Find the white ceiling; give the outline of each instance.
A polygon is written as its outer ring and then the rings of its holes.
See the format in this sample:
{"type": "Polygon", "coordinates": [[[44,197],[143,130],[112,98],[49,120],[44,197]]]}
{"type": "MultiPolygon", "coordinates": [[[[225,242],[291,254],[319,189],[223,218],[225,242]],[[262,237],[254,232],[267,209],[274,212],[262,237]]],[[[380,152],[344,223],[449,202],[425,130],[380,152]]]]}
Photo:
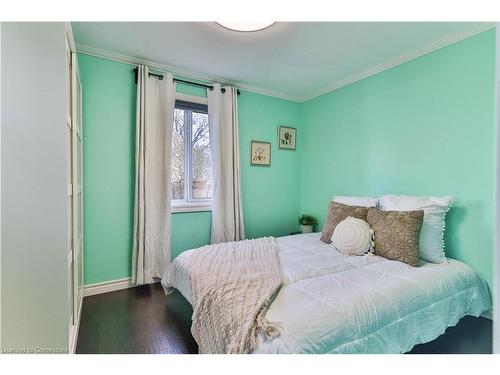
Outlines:
{"type": "Polygon", "coordinates": [[[492,26],[486,23],[428,22],[415,23],[363,22],[358,23],[348,22],[279,22],[264,30],[251,33],[234,32],[211,22],[154,22],[150,23],[120,22],[74,22],[73,29],[77,44],[155,62],[172,67],[174,73],[188,71],[207,79],[236,83],[253,90],[300,101],[310,98],[408,59],[476,33],[492,26]]]}

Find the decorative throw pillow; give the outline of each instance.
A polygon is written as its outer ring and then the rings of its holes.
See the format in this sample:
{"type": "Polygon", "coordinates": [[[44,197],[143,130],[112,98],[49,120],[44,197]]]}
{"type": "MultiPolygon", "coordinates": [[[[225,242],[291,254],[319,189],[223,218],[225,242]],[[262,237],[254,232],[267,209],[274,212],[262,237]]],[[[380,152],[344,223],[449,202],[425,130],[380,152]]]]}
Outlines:
{"type": "Polygon", "coordinates": [[[333,202],[329,202],[327,217],[325,221],[320,239],[324,242],[329,244],[334,231],[336,226],[343,220],[350,216],[351,217],[366,220],[366,216],[368,211],[368,207],[351,206],[340,203],[333,202]]]}
{"type": "Polygon", "coordinates": [[[415,267],[419,264],[419,238],[424,214],[424,210],[414,211],[382,211],[375,208],[370,208],[367,215],[367,221],[374,231],[374,248],[375,254],[389,259],[403,262],[415,267]]]}
{"type": "Polygon", "coordinates": [[[364,255],[369,251],[372,245],[372,237],[373,231],[365,220],[349,217],[348,217],[337,225],[331,238],[332,243],[331,245],[341,252],[348,255],[364,255]]]}
{"type": "Polygon", "coordinates": [[[441,263],[445,261],[444,242],[445,217],[452,203],[452,197],[448,196],[440,197],[396,196],[398,195],[385,195],[380,198],[381,208],[388,211],[401,211],[424,210],[424,217],[420,237],[420,257],[425,260],[434,263],[441,263]]]}
{"type": "Polygon", "coordinates": [[[333,199],[334,202],[340,203],[353,206],[370,207],[376,207],[378,203],[378,199],[376,198],[368,197],[346,196],[335,196],[333,199]]]}

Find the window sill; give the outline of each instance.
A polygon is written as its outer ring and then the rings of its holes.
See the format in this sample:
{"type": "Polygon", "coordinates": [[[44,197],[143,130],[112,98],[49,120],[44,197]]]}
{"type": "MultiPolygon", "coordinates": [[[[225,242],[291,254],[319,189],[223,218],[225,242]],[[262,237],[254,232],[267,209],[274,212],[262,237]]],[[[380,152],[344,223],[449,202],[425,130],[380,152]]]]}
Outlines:
{"type": "Polygon", "coordinates": [[[211,203],[207,202],[202,202],[204,203],[190,203],[172,204],[171,211],[173,213],[195,212],[200,212],[211,211],[212,209],[211,203]]]}

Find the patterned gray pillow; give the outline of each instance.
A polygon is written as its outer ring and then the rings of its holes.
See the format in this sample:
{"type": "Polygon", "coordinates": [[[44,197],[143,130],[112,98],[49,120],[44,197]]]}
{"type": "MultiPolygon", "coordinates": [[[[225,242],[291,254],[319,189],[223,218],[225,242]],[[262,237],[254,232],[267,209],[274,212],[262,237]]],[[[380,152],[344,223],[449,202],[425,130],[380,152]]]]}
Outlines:
{"type": "Polygon", "coordinates": [[[419,263],[419,238],[424,214],[424,210],[412,211],[384,211],[374,208],[369,208],[367,215],[367,222],[374,231],[375,254],[384,257],[388,259],[400,261],[408,264],[413,267],[417,267],[419,263]]]}
{"type": "Polygon", "coordinates": [[[349,217],[366,220],[368,209],[368,207],[355,206],[351,206],[331,201],[328,207],[327,218],[325,220],[320,240],[330,245],[332,236],[336,226],[342,221],[349,217]]]}

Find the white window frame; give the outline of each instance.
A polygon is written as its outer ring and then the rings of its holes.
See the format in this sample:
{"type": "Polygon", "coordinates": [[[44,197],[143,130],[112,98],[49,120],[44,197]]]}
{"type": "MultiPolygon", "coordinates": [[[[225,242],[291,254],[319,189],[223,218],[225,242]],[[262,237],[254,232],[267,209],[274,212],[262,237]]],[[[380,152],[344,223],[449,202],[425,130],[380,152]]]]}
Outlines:
{"type": "MultiPolygon", "coordinates": [[[[171,199],[172,213],[183,212],[190,212],[211,211],[212,207],[212,198],[203,199],[205,198],[192,198],[191,177],[191,155],[192,151],[190,146],[191,144],[191,131],[192,133],[191,117],[187,121],[185,118],[184,129],[184,138],[185,142],[184,153],[184,199],[171,199]]],[[[198,104],[208,105],[208,101],[207,98],[178,93],[176,95],[176,100],[198,104]]]]}

